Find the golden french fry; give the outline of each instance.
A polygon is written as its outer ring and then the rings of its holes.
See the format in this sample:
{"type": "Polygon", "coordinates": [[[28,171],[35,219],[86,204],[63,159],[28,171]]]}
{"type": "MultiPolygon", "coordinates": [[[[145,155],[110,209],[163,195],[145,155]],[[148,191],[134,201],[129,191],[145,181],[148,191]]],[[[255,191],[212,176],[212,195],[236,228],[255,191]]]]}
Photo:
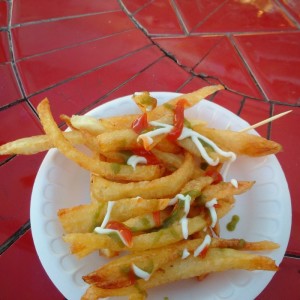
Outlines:
{"type": "MultiPolygon", "coordinates": [[[[0,155],[16,155],[14,154],[30,155],[45,151],[55,147],[47,135],[36,135],[38,136],[27,137],[23,138],[4,144],[0,146],[0,155]]],[[[64,132],[63,134],[66,139],[74,145],[83,144],[83,138],[80,132],[71,131],[69,132],[64,132]]]]}
{"type": "MultiPolygon", "coordinates": [[[[69,208],[60,209],[57,215],[65,233],[80,233],[91,232],[96,226],[100,226],[103,220],[107,210],[107,202],[94,202],[69,208]]],[[[169,203],[169,199],[144,199],[137,197],[136,198],[122,199],[115,202],[111,214],[111,219],[122,222],[134,217],[148,213],[162,210],[167,207],[169,203]]]]}
{"type": "Polygon", "coordinates": [[[200,197],[201,203],[204,203],[209,201],[213,199],[213,198],[220,199],[229,197],[234,195],[238,195],[244,193],[250,189],[254,184],[256,182],[252,181],[239,181],[238,183],[238,187],[234,187],[231,183],[232,182],[219,182],[218,184],[210,185],[204,188],[202,192],[200,197]]]}
{"type": "MultiPolygon", "coordinates": [[[[181,224],[177,223],[170,226],[170,227],[153,232],[141,234],[133,237],[132,247],[128,249],[125,245],[121,245],[113,239],[106,235],[102,235],[95,233],[73,233],[67,234],[63,237],[64,241],[70,244],[71,253],[79,257],[83,257],[94,251],[105,248],[116,251],[130,250],[131,251],[141,251],[149,249],[159,248],[179,241],[183,239],[181,224]]],[[[188,226],[188,234],[190,235],[204,228],[207,224],[205,220],[199,216],[189,219],[188,226]]]]}
{"type": "MultiPolygon", "coordinates": [[[[133,284],[131,273],[132,269],[132,264],[134,264],[141,269],[153,274],[157,270],[166,264],[182,257],[184,249],[192,256],[197,247],[202,244],[203,238],[183,241],[161,248],[148,250],[141,252],[137,252],[120,257],[106,264],[97,270],[83,277],[83,278],[87,283],[96,285],[97,287],[109,289],[129,286],[133,284]]],[[[238,250],[272,250],[277,249],[279,245],[275,243],[267,241],[252,242],[248,242],[242,239],[229,239],[229,240],[218,238],[212,238],[210,248],[230,248],[238,250]]]]}
{"type": "Polygon", "coordinates": [[[136,286],[143,290],[144,290],[175,281],[194,277],[214,272],[221,272],[234,269],[239,269],[251,271],[256,270],[277,271],[278,269],[274,261],[268,257],[248,253],[232,249],[227,249],[211,248],[208,251],[204,259],[197,258],[191,255],[185,259],[180,258],[172,262],[168,265],[161,267],[159,272],[154,272],[148,281],[140,279],[136,281],[136,284],[132,286],[122,288],[108,289],[100,288],[95,285],[90,285],[82,299],[93,299],[117,296],[125,296],[136,292],[136,286]]]}
{"type": "Polygon", "coordinates": [[[134,93],[132,97],[132,98],[142,112],[146,113],[152,111],[157,105],[157,99],[156,99],[150,95],[151,94],[147,91],[145,91],[143,92],[134,93]]]}
{"type": "Polygon", "coordinates": [[[76,149],[64,136],[55,122],[51,113],[49,102],[46,97],[38,106],[37,108],[44,130],[56,148],[69,159],[77,163],[79,166],[92,172],[103,176],[110,179],[123,180],[128,180],[137,181],[151,179],[159,177],[162,173],[162,169],[160,165],[137,166],[135,171],[131,166],[123,165],[116,165],[102,161],[94,157],[90,157],[76,149]]]}
{"type": "Polygon", "coordinates": [[[149,181],[145,181],[125,183],[113,182],[106,179],[100,176],[93,176],[91,184],[91,196],[94,201],[106,201],[134,197],[138,195],[143,198],[163,198],[172,196],[174,194],[178,193],[185,183],[188,182],[193,174],[194,170],[193,157],[186,152],[184,161],[180,168],[175,171],[170,175],[149,181]]]}
{"type": "Polygon", "coordinates": [[[151,121],[159,119],[165,116],[166,115],[170,114],[171,109],[175,107],[176,104],[179,100],[184,98],[190,104],[187,106],[191,107],[195,105],[205,98],[206,97],[220,90],[224,89],[225,88],[221,85],[212,85],[214,86],[210,86],[204,87],[193,92],[182,95],[174,98],[168,101],[164,104],[156,107],[155,109],[148,113],[148,119],[151,121]]]}
{"type": "Polygon", "coordinates": [[[259,156],[263,156],[271,154],[275,154],[282,150],[281,145],[275,142],[256,135],[241,132],[237,132],[228,130],[222,130],[210,128],[202,126],[195,126],[193,129],[203,135],[210,139],[214,142],[219,145],[219,147],[225,150],[234,152],[238,155],[245,155],[253,157],[259,156]]]}

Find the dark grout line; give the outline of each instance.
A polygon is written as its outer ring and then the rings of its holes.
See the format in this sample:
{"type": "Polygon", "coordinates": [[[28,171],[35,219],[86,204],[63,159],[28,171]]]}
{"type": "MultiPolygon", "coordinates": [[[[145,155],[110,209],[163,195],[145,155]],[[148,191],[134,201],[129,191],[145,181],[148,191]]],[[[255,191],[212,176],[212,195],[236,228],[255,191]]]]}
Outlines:
{"type": "Polygon", "coordinates": [[[54,22],[63,20],[67,20],[85,17],[94,16],[100,15],[108,13],[119,12],[121,11],[121,9],[119,10],[113,10],[98,12],[89,13],[78,15],[74,15],[58,17],[55,17],[47,19],[43,19],[39,20],[29,21],[22,23],[13,24],[11,27],[14,28],[26,26],[35,25],[46,23],[54,22]]]}
{"type": "Polygon", "coordinates": [[[151,63],[142,69],[142,70],[131,77],[116,87],[90,104],[80,111],[76,113],[78,114],[82,114],[87,112],[93,107],[98,104],[100,105],[103,100],[104,100],[110,95],[121,88],[128,83],[137,77],[146,70],[151,67],[163,58],[163,56],[155,60],[151,63]]]}
{"type": "Polygon", "coordinates": [[[291,254],[287,252],[286,252],[284,256],[284,257],[289,258],[296,259],[300,259],[300,254],[291,254]]]}
{"type": "Polygon", "coordinates": [[[269,101],[269,100],[266,94],[256,78],[252,70],[244,57],[240,51],[231,34],[230,35],[229,33],[228,38],[231,44],[240,58],[248,73],[255,84],[261,93],[265,100],[269,101]]]}
{"type": "Polygon", "coordinates": [[[153,46],[153,44],[149,44],[144,46],[143,47],[130,52],[116,58],[93,68],[68,78],[49,86],[45,88],[28,95],[27,96],[28,99],[39,94],[47,91],[51,89],[62,85],[69,82],[86,75],[98,70],[109,65],[117,62],[138,52],[153,46]]]}
{"type": "Polygon", "coordinates": [[[8,2],[8,12],[9,10],[8,17],[8,28],[7,26],[8,32],[8,40],[11,63],[13,71],[19,90],[20,91],[23,98],[27,97],[26,96],[22,81],[17,68],[16,63],[14,49],[14,47],[12,39],[11,26],[12,16],[13,6],[13,2],[8,2]]]}
{"type": "Polygon", "coordinates": [[[192,32],[199,27],[204,23],[214,14],[225,5],[228,1],[229,0],[226,0],[222,3],[212,11],[206,15],[206,17],[204,18],[191,29],[190,32],[192,32]]]}
{"type": "Polygon", "coordinates": [[[136,11],[132,12],[129,11],[126,7],[121,0],[119,2],[119,3],[122,9],[124,6],[125,11],[126,10],[128,14],[133,15],[137,14],[138,13],[145,8],[155,1],[156,0],[150,0],[139,7],[136,11]],[[122,3],[122,4],[120,3],[121,1],[122,3]]]}
{"type": "Polygon", "coordinates": [[[239,110],[238,110],[237,114],[239,117],[244,107],[246,100],[245,96],[241,101],[239,110]]]}
{"type": "Polygon", "coordinates": [[[300,25],[299,23],[292,15],[288,10],[280,1],[276,0],[275,1],[275,2],[277,5],[284,13],[295,26],[299,29],[300,29],[300,25]]]}
{"type": "Polygon", "coordinates": [[[7,250],[8,250],[11,245],[12,245],[21,237],[29,230],[31,226],[30,225],[30,220],[28,220],[24,225],[19,228],[19,230],[18,230],[10,237],[0,246],[0,255],[6,251],[7,250]]]}
{"type": "MultiPolygon", "coordinates": [[[[267,127],[267,139],[271,139],[272,126],[272,122],[268,122],[267,127]]],[[[272,103],[270,103],[269,116],[269,117],[273,116],[274,110],[274,104],[272,103]]]]}
{"type": "Polygon", "coordinates": [[[174,11],[176,15],[180,25],[186,37],[187,35],[188,37],[189,33],[187,26],[186,26],[183,18],[181,14],[179,8],[178,10],[177,4],[173,1],[175,0],[169,0],[170,4],[174,11]]]}
{"type": "Polygon", "coordinates": [[[63,47],[49,50],[44,52],[39,52],[41,53],[33,54],[19,59],[15,62],[20,62],[24,61],[37,57],[42,56],[53,53],[72,48],[83,45],[91,43],[108,38],[115,36],[135,30],[134,28],[132,28],[122,31],[115,32],[111,34],[103,36],[98,37],[90,40],[87,40],[74,44],[67,45],[63,47]]]}

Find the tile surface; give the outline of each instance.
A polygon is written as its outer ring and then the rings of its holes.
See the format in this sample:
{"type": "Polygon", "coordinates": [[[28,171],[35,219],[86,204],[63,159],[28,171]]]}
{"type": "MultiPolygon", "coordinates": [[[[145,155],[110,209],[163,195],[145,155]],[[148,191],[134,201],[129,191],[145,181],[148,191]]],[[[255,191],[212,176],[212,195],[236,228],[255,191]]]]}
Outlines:
{"type": "MultiPolygon", "coordinates": [[[[170,0],[106,0],[73,1],[23,0],[0,1],[0,144],[23,136],[43,134],[34,109],[44,97],[49,97],[55,120],[65,129],[58,115],[63,112],[69,115],[83,113],[110,100],[139,91],[169,91],[186,93],[210,84],[223,82],[227,89],[207,97],[213,102],[226,108],[252,124],[279,113],[292,109],[289,115],[256,129],[262,136],[273,139],[283,145],[283,150],[277,157],[286,175],[291,197],[293,223],[286,255],[277,274],[257,299],[299,299],[300,215],[298,174],[299,170],[300,74],[300,2],[295,0],[192,0],[188,1],[170,0]]],[[[17,281],[19,288],[27,292],[21,295],[23,299],[65,299],[48,278],[40,263],[33,244],[30,227],[30,197],[35,176],[45,153],[32,156],[0,156],[0,202],[1,246],[0,268],[9,271],[1,272],[1,297],[10,300],[20,296],[12,283],[17,281]]]]}
{"type": "Polygon", "coordinates": [[[235,37],[239,49],[261,87],[269,100],[276,100],[284,103],[295,104],[300,104],[300,60],[299,56],[300,50],[300,31],[293,33],[279,33],[255,35],[243,35],[235,37]]]}

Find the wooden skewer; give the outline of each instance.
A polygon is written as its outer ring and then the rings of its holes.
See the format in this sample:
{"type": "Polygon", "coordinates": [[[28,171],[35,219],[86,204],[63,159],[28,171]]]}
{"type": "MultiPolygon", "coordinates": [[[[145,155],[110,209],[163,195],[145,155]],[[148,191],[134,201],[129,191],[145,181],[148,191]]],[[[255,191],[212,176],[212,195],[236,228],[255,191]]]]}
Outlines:
{"type": "Polygon", "coordinates": [[[258,127],[263,125],[267,123],[277,119],[293,111],[291,110],[284,112],[273,116],[269,118],[255,124],[241,130],[238,132],[245,132],[258,127]]]}

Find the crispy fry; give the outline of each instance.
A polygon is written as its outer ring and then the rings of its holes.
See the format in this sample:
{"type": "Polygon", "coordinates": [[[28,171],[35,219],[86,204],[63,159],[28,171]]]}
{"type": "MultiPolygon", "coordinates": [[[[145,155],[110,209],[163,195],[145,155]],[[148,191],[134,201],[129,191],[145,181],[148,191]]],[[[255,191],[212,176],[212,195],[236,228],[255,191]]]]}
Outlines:
{"type": "MultiPolygon", "coordinates": [[[[23,138],[4,144],[0,146],[0,155],[16,155],[14,154],[30,155],[45,151],[55,147],[47,135],[36,135],[38,136],[27,137],[23,138]]],[[[80,132],[71,131],[69,132],[64,132],[63,134],[66,139],[73,145],[83,144],[83,138],[80,132]]]]}
{"type": "Polygon", "coordinates": [[[253,270],[259,270],[276,271],[278,268],[273,260],[267,257],[248,253],[232,249],[228,249],[210,248],[204,259],[200,259],[191,255],[184,260],[178,259],[163,267],[158,271],[153,273],[148,281],[142,280],[143,279],[137,280],[135,285],[123,288],[107,289],[100,288],[95,285],[91,285],[86,292],[82,299],[94,299],[117,296],[125,296],[130,294],[136,292],[136,286],[143,290],[155,287],[164,284],[176,281],[182,279],[190,278],[214,272],[221,272],[234,269],[253,270]]]}
{"type": "MultiPolygon", "coordinates": [[[[91,232],[96,226],[100,226],[103,220],[107,210],[107,203],[103,202],[95,202],[87,204],[74,207],[61,209],[58,212],[58,218],[64,229],[65,233],[78,233],[91,232]]],[[[122,199],[115,202],[112,210],[111,217],[112,220],[116,220],[122,222],[128,219],[151,212],[162,210],[168,206],[169,199],[144,199],[137,197],[136,198],[122,199]]]]}
{"type": "Polygon", "coordinates": [[[128,180],[137,181],[151,179],[159,177],[162,173],[161,166],[156,165],[148,166],[137,166],[135,171],[131,166],[123,165],[118,165],[117,172],[115,166],[110,163],[104,162],[94,157],[89,157],[72,146],[72,144],[65,138],[63,134],[57,126],[51,114],[49,102],[46,97],[38,106],[38,111],[44,130],[49,137],[56,148],[68,158],[76,163],[80,166],[92,172],[107,177],[105,178],[120,180],[128,180]]]}
{"type": "Polygon", "coordinates": [[[93,176],[91,186],[91,196],[94,201],[103,201],[114,200],[139,196],[145,198],[162,198],[171,196],[175,193],[179,192],[183,185],[190,180],[194,170],[193,158],[187,153],[184,161],[180,168],[175,171],[170,175],[149,181],[122,183],[114,182],[107,180],[100,176],[93,176]]]}
{"type": "MultiPolygon", "coordinates": [[[[78,257],[83,257],[96,250],[107,248],[116,251],[130,250],[133,251],[141,251],[149,249],[159,248],[179,241],[183,239],[181,224],[175,224],[167,228],[154,232],[141,234],[133,237],[133,243],[131,248],[128,248],[124,245],[122,245],[106,235],[100,235],[96,233],[72,233],[64,235],[64,241],[70,244],[71,252],[78,257]]],[[[202,229],[206,226],[206,221],[198,215],[197,217],[191,218],[188,223],[188,231],[189,235],[194,233],[202,229]]]]}
{"type": "MultiPolygon", "coordinates": [[[[203,242],[203,238],[184,241],[161,248],[148,250],[141,252],[136,252],[116,259],[106,264],[99,269],[83,277],[86,282],[90,284],[94,284],[99,287],[108,289],[124,287],[132,285],[133,283],[130,272],[133,263],[144,270],[148,270],[152,274],[166,264],[182,257],[183,252],[185,248],[192,256],[197,247],[203,242]]],[[[209,248],[230,248],[238,250],[272,250],[276,249],[280,246],[275,243],[267,241],[252,242],[248,242],[242,239],[232,239],[228,240],[219,238],[217,239],[213,238],[209,248]]]]}
{"type": "Polygon", "coordinates": [[[238,155],[247,155],[252,157],[269,155],[270,154],[275,154],[282,150],[281,145],[273,141],[268,140],[260,136],[255,135],[246,133],[230,131],[231,130],[222,130],[210,128],[202,126],[196,126],[192,129],[207,137],[219,145],[222,149],[236,153],[238,155]]]}

